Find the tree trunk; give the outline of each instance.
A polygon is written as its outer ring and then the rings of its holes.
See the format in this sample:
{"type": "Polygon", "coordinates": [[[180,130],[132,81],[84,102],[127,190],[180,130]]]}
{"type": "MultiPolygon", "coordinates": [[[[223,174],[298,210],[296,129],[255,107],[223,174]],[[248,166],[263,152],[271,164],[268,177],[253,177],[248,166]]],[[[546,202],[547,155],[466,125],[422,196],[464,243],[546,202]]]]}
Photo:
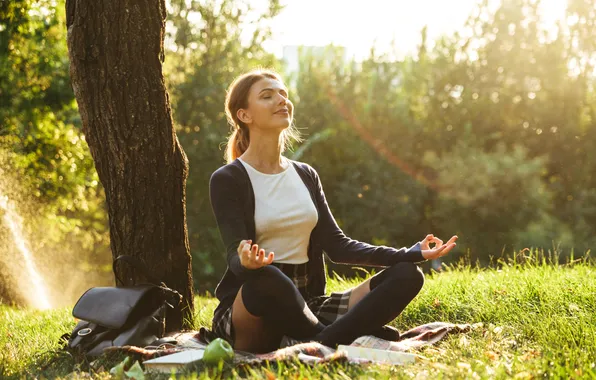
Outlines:
{"type": "MultiPolygon", "coordinates": [[[[71,82],[79,108],[84,132],[100,179],[105,189],[108,212],[112,253],[114,258],[120,255],[131,255],[145,261],[151,275],[182,294],[184,304],[168,313],[168,332],[188,326],[192,319],[193,303],[191,261],[186,225],[185,192],[188,164],[186,156],[176,137],[171,115],[171,110],[162,72],[166,11],[164,0],[67,0],[66,5],[71,82]]],[[[146,280],[143,275],[124,265],[118,265],[117,274],[127,285],[146,280]]]]}

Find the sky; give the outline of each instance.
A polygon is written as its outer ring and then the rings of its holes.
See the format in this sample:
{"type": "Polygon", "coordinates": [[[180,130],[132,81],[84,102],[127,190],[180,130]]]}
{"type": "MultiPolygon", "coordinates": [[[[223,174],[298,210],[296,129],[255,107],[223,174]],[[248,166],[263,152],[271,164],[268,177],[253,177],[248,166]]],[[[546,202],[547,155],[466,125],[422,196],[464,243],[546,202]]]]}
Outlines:
{"type": "MultiPolygon", "coordinates": [[[[378,50],[385,52],[390,49],[390,42],[395,38],[397,54],[405,54],[414,50],[420,41],[420,30],[427,24],[429,40],[433,40],[443,34],[449,34],[462,27],[479,0],[368,0],[364,1],[346,0],[281,0],[285,8],[273,22],[273,40],[265,47],[280,57],[284,45],[298,45],[323,46],[331,43],[346,47],[349,57],[363,58],[367,56],[372,45],[376,44],[378,50]]],[[[556,20],[565,13],[566,0],[542,0],[542,10],[545,22],[549,26],[554,27],[556,20]]],[[[267,2],[266,0],[252,0],[250,4],[258,8],[267,2]]],[[[498,6],[500,0],[490,0],[492,6],[498,6]]]]}

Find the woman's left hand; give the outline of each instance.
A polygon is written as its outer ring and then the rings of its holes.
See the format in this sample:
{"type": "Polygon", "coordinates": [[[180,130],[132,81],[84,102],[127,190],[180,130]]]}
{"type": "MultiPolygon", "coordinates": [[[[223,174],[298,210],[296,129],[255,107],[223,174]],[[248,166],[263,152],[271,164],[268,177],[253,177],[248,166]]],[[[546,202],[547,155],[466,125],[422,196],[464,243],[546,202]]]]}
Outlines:
{"type": "Polygon", "coordinates": [[[421,243],[421,247],[422,255],[425,259],[429,260],[436,259],[445,255],[449,253],[456,245],[455,241],[459,238],[456,235],[452,237],[447,243],[443,244],[443,241],[437,237],[429,233],[421,243]],[[435,244],[432,248],[430,246],[431,242],[435,244]]]}

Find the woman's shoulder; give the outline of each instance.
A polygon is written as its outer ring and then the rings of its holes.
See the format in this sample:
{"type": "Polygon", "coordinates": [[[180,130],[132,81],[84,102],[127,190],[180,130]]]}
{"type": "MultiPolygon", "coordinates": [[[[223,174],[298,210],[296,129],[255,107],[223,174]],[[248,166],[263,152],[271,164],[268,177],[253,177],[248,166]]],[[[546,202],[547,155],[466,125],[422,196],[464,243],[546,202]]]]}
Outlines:
{"type": "Polygon", "coordinates": [[[316,170],[310,165],[306,163],[294,160],[290,160],[291,163],[293,163],[295,168],[299,175],[307,185],[309,188],[316,189],[320,186],[320,181],[319,176],[316,170]]]}
{"type": "Polygon", "coordinates": [[[216,181],[239,181],[243,180],[247,176],[246,171],[238,159],[235,160],[220,167],[213,172],[210,179],[211,182],[216,181]]]}
{"type": "Polygon", "coordinates": [[[318,175],[316,171],[312,166],[307,163],[295,160],[289,159],[288,160],[297,168],[305,172],[310,175],[314,175],[316,176],[318,175]]]}

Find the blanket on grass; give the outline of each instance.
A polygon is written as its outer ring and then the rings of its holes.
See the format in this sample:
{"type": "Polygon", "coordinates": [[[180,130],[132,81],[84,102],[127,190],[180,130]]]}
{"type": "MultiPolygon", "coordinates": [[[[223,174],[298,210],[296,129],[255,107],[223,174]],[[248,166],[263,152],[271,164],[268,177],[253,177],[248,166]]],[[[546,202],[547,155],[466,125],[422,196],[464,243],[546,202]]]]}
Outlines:
{"type": "MultiPolygon", "coordinates": [[[[434,344],[442,339],[448,334],[466,332],[475,327],[475,325],[465,324],[457,324],[442,322],[433,322],[416,327],[401,334],[399,341],[388,341],[370,335],[359,337],[349,345],[353,346],[403,352],[412,352],[423,346],[434,344]]],[[[361,359],[347,358],[346,352],[329,347],[316,342],[300,343],[262,354],[256,354],[239,351],[235,351],[234,365],[252,365],[263,364],[268,361],[290,361],[299,360],[306,364],[326,363],[336,361],[343,361],[361,363],[370,361],[361,359]]],[[[198,331],[186,331],[168,335],[176,340],[176,344],[167,344],[157,347],[148,347],[124,346],[107,348],[105,352],[120,352],[131,355],[143,360],[159,357],[190,349],[196,349],[205,348],[206,346],[198,331]]]]}

